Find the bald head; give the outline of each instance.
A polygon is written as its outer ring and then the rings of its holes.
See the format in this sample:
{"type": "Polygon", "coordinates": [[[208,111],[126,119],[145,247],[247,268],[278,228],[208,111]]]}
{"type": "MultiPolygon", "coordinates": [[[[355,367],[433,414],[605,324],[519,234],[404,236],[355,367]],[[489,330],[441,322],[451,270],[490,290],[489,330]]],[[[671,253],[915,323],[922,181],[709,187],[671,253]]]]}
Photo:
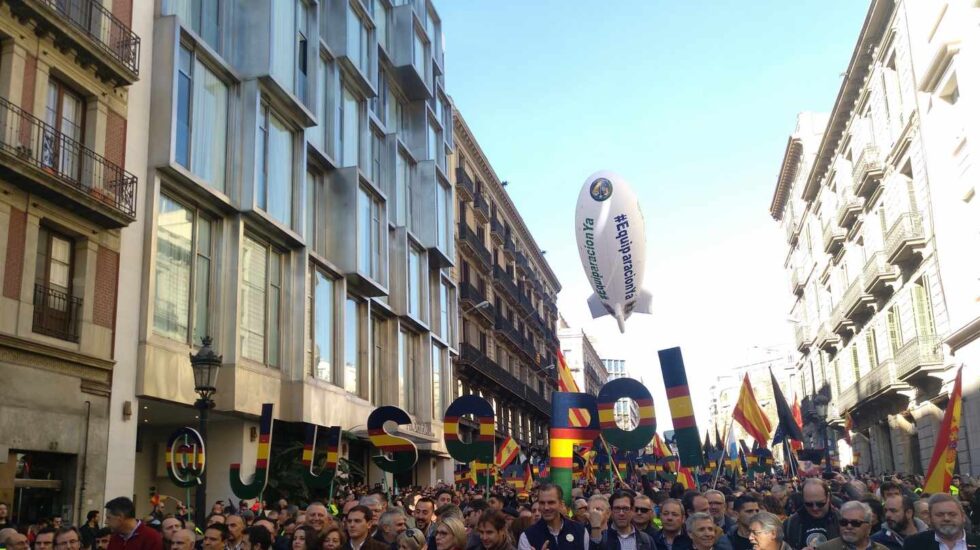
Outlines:
{"type": "Polygon", "coordinates": [[[180,529],[173,533],[170,540],[170,546],[171,550],[193,550],[195,543],[195,535],[190,529],[180,529]]]}

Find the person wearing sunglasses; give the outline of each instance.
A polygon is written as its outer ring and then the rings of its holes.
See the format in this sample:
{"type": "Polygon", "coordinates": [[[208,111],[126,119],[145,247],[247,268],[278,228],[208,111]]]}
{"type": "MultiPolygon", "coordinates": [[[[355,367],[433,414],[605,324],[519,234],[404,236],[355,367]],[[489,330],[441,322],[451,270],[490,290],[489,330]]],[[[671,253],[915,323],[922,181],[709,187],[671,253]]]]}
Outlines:
{"type": "Polygon", "coordinates": [[[642,494],[635,496],[633,504],[633,524],[635,528],[653,538],[657,534],[658,530],[653,522],[654,512],[652,500],[647,496],[642,494]]]}
{"type": "Polygon", "coordinates": [[[848,501],[841,506],[839,524],[840,536],[818,546],[818,550],[887,550],[887,548],[879,543],[871,541],[870,537],[873,514],[871,508],[865,503],[858,501],[848,501]]]}
{"type": "Polygon", "coordinates": [[[825,481],[815,478],[810,478],[804,483],[802,492],[803,498],[803,507],[790,516],[784,524],[785,542],[795,550],[801,550],[805,548],[813,550],[818,546],[839,536],[838,515],[836,511],[832,509],[829,489],[825,481]]]}
{"type": "Polygon", "coordinates": [[[592,538],[593,542],[597,542],[600,548],[611,550],[633,549],[638,550],[655,550],[656,546],[652,538],[645,533],[636,529],[633,523],[635,502],[632,494],[624,491],[618,491],[612,495],[610,508],[612,513],[612,522],[610,527],[603,531],[599,540],[592,538]]]}

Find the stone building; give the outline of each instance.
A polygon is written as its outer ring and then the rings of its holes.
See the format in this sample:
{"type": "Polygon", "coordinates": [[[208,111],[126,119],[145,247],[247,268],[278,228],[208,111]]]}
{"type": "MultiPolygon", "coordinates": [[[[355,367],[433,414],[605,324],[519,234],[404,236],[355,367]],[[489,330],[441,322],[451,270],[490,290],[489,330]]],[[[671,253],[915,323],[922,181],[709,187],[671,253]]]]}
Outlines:
{"type": "Polygon", "coordinates": [[[600,357],[593,344],[592,338],[587,335],[582,329],[569,326],[565,321],[563,317],[559,317],[558,334],[560,348],[572,375],[581,391],[595,396],[610,377],[604,362],[600,357]]]}

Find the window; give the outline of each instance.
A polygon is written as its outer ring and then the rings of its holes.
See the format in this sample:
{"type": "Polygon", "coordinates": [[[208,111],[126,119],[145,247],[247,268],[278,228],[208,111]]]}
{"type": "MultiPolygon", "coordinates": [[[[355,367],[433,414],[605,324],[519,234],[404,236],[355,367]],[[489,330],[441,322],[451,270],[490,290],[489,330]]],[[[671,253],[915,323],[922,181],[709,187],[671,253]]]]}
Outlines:
{"type": "Polygon", "coordinates": [[[369,177],[376,187],[380,189],[386,189],[383,179],[384,137],[377,131],[373,131],[369,140],[370,154],[369,177]]]}
{"type": "Polygon", "coordinates": [[[422,304],[424,295],[423,290],[423,282],[425,278],[423,271],[424,267],[422,261],[422,251],[413,245],[410,247],[408,268],[409,272],[409,301],[408,306],[409,314],[420,320],[424,320],[422,313],[422,304]]]}
{"type": "Polygon", "coordinates": [[[75,243],[72,239],[42,226],[39,229],[36,264],[33,332],[39,333],[71,341],[78,341],[78,328],[76,320],[80,303],[72,297],[73,264],[75,243]]]}
{"type": "Polygon", "coordinates": [[[444,360],[443,353],[443,349],[437,345],[432,345],[432,414],[434,418],[440,418],[444,415],[443,404],[443,390],[444,386],[443,377],[443,366],[444,360]]]}
{"type": "Polygon", "coordinates": [[[42,146],[42,162],[45,167],[49,167],[75,180],[79,180],[81,176],[82,161],[80,148],[84,142],[84,124],[85,103],[82,97],[54,78],[49,78],[46,102],[46,122],[55,132],[45,131],[42,146]]]}
{"type": "Polygon", "coordinates": [[[927,280],[925,277],[915,282],[912,287],[913,308],[914,310],[917,336],[921,337],[930,337],[935,335],[936,331],[931,300],[928,291],[928,285],[927,280]]]}
{"type": "Polygon", "coordinates": [[[329,73],[330,69],[328,61],[322,57],[318,56],[317,61],[319,65],[318,83],[315,87],[315,111],[318,123],[317,127],[311,129],[309,135],[309,142],[323,152],[328,152],[327,144],[330,127],[327,118],[330,103],[328,97],[329,73]]]}
{"type": "Polygon", "coordinates": [[[317,214],[318,200],[323,198],[320,189],[320,182],[318,176],[313,172],[307,169],[306,176],[305,224],[305,235],[307,246],[312,250],[317,250],[317,214]]]}
{"type": "Polygon", "coordinates": [[[223,0],[215,0],[207,2],[202,2],[198,0],[173,0],[171,4],[173,10],[173,14],[178,16],[183,20],[184,24],[189,25],[191,29],[208,43],[214,49],[220,51],[220,9],[223,0]]]}
{"type": "Polygon", "coordinates": [[[377,404],[381,402],[380,394],[381,374],[383,368],[386,344],[385,322],[381,317],[373,316],[372,321],[371,334],[372,344],[371,367],[368,371],[368,378],[367,382],[368,388],[368,399],[373,403],[377,404]]]}
{"type": "Polygon", "coordinates": [[[228,88],[189,48],[181,46],[178,63],[178,94],[175,160],[207,183],[212,188],[224,192],[225,188],[227,118],[228,104],[228,88]]]}
{"type": "Polygon", "coordinates": [[[296,46],[298,10],[297,0],[281,0],[276,2],[276,8],[271,10],[273,33],[272,58],[272,74],[286,90],[293,92],[297,81],[297,53],[296,46]]]}
{"type": "Polygon", "coordinates": [[[427,43],[422,33],[417,29],[416,29],[413,40],[413,59],[412,63],[417,72],[424,77],[427,73],[426,72],[427,43]]]}
{"type": "Polygon", "coordinates": [[[358,164],[360,121],[360,102],[351,90],[342,85],[342,100],[339,104],[339,142],[340,162],[342,167],[356,166],[358,164]]]}
{"type": "Polygon", "coordinates": [[[347,40],[346,44],[347,56],[356,68],[358,68],[366,78],[369,74],[370,59],[368,46],[369,32],[361,16],[352,5],[349,4],[347,14],[347,40]]]}
{"type": "Polygon", "coordinates": [[[180,341],[198,344],[209,331],[210,270],[212,265],[213,235],[212,222],[195,211],[184,206],[166,195],[160,194],[156,241],[154,316],[153,322],[154,330],[157,334],[180,341]]]}
{"type": "Polygon", "coordinates": [[[265,244],[246,235],[242,253],[241,328],[241,353],[244,358],[263,363],[271,367],[279,367],[280,338],[281,322],[280,316],[282,291],[282,255],[265,244]]]}
{"type": "Polygon", "coordinates": [[[450,334],[450,289],[447,280],[440,280],[440,293],[439,304],[440,310],[439,321],[439,335],[446,341],[451,343],[450,334]]]}
{"type": "Polygon", "coordinates": [[[256,197],[258,206],[286,226],[291,226],[292,181],[293,177],[293,142],[290,130],[268,107],[263,107],[260,119],[259,136],[259,149],[256,197]]]}
{"type": "Polygon", "coordinates": [[[317,378],[332,383],[334,379],[333,367],[334,351],[334,321],[336,316],[335,301],[335,281],[319,269],[314,268],[312,272],[311,323],[312,375],[317,378]]]}
{"type": "Polygon", "coordinates": [[[381,214],[382,210],[380,200],[376,198],[361,186],[358,190],[357,203],[357,235],[358,257],[358,269],[361,273],[370,277],[376,281],[380,281],[382,275],[381,270],[382,251],[381,240],[382,225],[384,221],[381,214]]]}
{"type": "Polygon", "coordinates": [[[399,329],[398,356],[398,406],[409,412],[414,412],[414,378],[417,349],[417,335],[404,329],[399,329]]]}
{"type": "Polygon", "coordinates": [[[438,137],[438,131],[433,120],[430,118],[427,125],[427,148],[426,153],[428,159],[433,160],[437,159],[437,151],[439,142],[438,137]]]}
{"type": "Polygon", "coordinates": [[[360,303],[356,298],[348,296],[345,303],[344,318],[344,367],[343,386],[345,391],[357,395],[361,395],[359,391],[359,374],[361,366],[360,355],[360,303]]]}
{"type": "Polygon", "coordinates": [[[450,250],[450,244],[452,237],[450,233],[452,224],[450,218],[452,214],[450,210],[450,189],[444,186],[440,183],[436,188],[436,205],[437,244],[439,249],[448,253],[450,250]]]}
{"type": "Polygon", "coordinates": [[[371,0],[372,11],[372,16],[374,21],[376,34],[378,41],[386,51],[390,51],[387,20],[388,18],[388,7],[383,0],[371,0]]]}
{"type": "Polygon", "coordinates": [[[304,103],[308,103],[307,98],[307,84],[309,64],[309,48],[307,35],[307,31],[309,19],[309,9],[305,2],[299,1],[296,17],[296,59],[297,75],[296,86],[297,94],[304,103]]]}
{"type": "Polygon", "coordinates": [[[411,195],[411,175],[412,165],[408,159],[400,152],[396,155],[395,180],[395,196],[396,208],[395,225],[400,227],[408,225],[411,213],[410,209],[411,195]]]}
{"type": "Polygon", "coordinates": [[[869,369],[873,369],[878,366],[877,341],[874,327],[869,326],[866,331],[865,340],[867,351],[867,357],[869,369]]]}

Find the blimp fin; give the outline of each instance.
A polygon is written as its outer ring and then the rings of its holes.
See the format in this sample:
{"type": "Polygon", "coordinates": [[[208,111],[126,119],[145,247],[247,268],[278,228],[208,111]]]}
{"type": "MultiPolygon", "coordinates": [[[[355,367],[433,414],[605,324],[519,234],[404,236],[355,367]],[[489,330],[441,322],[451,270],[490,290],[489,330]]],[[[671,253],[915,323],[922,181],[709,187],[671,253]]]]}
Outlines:
{"type": "Polygon", "coordinates": [[[609,314],[608,310],[596,293],[592,293],[587,301],[592,317],[597,318],[609,314]]]}
{"type": "Polygon", "coordinates": [[[652,307],[652,295],[647,289],[641,289],[640,293],[634,306],[632,312],[639,313],[650,314],[652,307]]]}

